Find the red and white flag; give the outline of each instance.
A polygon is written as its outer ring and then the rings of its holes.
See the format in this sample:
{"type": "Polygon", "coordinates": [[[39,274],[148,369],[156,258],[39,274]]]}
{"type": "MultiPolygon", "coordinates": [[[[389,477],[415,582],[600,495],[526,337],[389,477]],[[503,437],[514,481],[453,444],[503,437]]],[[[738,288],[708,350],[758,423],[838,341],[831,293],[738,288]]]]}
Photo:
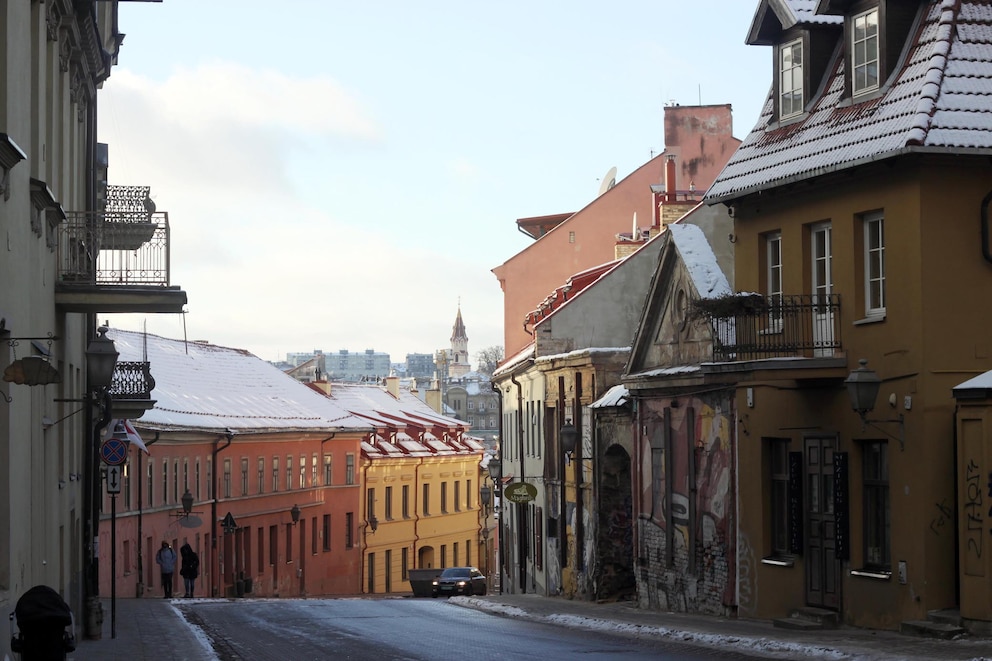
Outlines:
{"type": "Polygon", "coordinates": [[[115,419],[109,427],[113,429],[113,433],[119,438],[125,437],[133,444],[146,454],[150,454],[147,447],[140,436],[128,419],[115,419]]]}

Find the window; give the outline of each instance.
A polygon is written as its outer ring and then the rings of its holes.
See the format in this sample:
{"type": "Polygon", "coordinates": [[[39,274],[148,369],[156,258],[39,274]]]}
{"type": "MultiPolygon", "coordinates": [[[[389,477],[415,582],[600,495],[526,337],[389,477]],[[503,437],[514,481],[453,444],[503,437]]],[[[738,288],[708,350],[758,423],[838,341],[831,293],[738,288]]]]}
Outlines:
{"type": "Polygon", "coordinates": [[[317,545],[317,539],[318,535],[317,526],[317,518],[313,517],[311,520],[311,554],[316,555],[318,550],[317,545]]]}
{"type": "Polygon", "coordinates": [[[322,525],[323,551],[331,551],[331,515],[327,514],[323,514],[322,525]]]}
{"type": "Polygon", "coordinates": [[[803,111],[804,103],[803,76],[803,55],[802,40],[798,39],[780,46],[779,89],[779,118],[784,119],[798,115],[803,111]]]}
{"type": "Polygon", "coordinates": [[[409,568],[409,563],[408,548],[404,546],[401,550],[401,580],[408,580],[409,576],[408,572],[409,568]]]}
{"type": "Polygon", "coordinates": [[[278,539],[277,526],[273,525],[269,527],[269,565],[276,565],[278,558],[278,539]]]}
{"type": "Polygon", "coordinates": [[[206,460],[206,469],[207,491],[207,498],[211,499],[215,498],[215,486],[214,479],[212,458],[208,457],[206,460]]]}
{"type": "Polygon", "coordinates": [[[241,458],[241,495],[246,497],[248,493],[249,469],[249,462],[248,458],[241,458]]]}
{"type": "Polygon", "coordinates": [[[286,547],[286,562],[290,564],[293,560],[292,544],[293,532],[293,524],[287,524],[285,529],[286,533],[285,537],[286,547]]]}
{"type": "Polygon", "coordinates": [[[878,23],[878,8],[854,16],[853,23],[851,52],[852,68],[852,89],[853,95],[857,95],[872,91],[879,87],[879,46],[878,23]]]}
{"type": "Polygon", "coordinates": [[[195,464],[195,496],[197,501],[201,501],[201,481],[200,458],[197,458],[195,464]]]}
{"type": "Polygon", "coordinates": [[[467,509],[471,510],[473,506],[472,501],[472,480],[466,480],[466,505],[467,509]]]}
{"type": "Polygon", "coordinates": [[[224,498],[231,498],[231,470],[232,468],[230,459],[224,459],[224,473],[223,477],[224,483],[224,498]]]}
{"type": "Polygon", "coordinates": [[[173,463],[173,503],[180,503],[179,482],[179,460],[175,459],[173,463]]]}
{"type": "Polygon", "coordinates": [[[313,453],[311,457],[311,478],[310,482],[312,488],[318,486],[318,457],[316,453],[313,453]]]}
{"type": "Polygon", "coordinates": [[[465,545],[465,565],[472,565],[471,554],[471,540],[466,540],[465,545]]]}
{"type": "Polygon", "coordinates": [[[866,568],[889,571],[891,567],[890,556],[890,518],[887,443],[883,441],[864,442],[863,449],[864,538],[864,561],[866,568]]]}
{"type": "Polygon", "coordinates": [[[299,460],[299,489],[306,489],[306,459],[305,455],[300,455],[299,460]]]}
{"type": "Polygon", "coordinates": [[[789,466],[788,455],[789,439],[781,439],[771,438],[766,440],[765,448],[768,453],[770,486],[771,534],[772,552],[773,556],[782,556],[789,553],[788,523],[789,487],[789,466]]]}
{"type": "Polygon", "coordinates": [[[469,400],[467,405],[468,409],[468,410],[473,411],[475,410],[475,404],[474,400],[469,400]]]}
{"type": "Polygon", "coordinates": [[[780,231],[765,235],[765,282],[766,293],[770,306],[767,332],[780,332],[782,327],[782,316],[781,307],[783,299],[782,262],[782,241],[780,231]]]}
{"type": "Polygon", "coordinates": [[[455,480],[454,485],[454,509],[456,512],[461,511],[460,492],[460,482],[455,480]]]}
{"type": "Polygon", "coordinates": [[[447,568],[447,545],[443,543],[440,547],[440,563],[441,561],[440,568],[447,568]]]}
{"type": "Polygon", "coordinates": [[[428,516],[430,515],[429,508],[430,484],[423,484],[422,489],[423,494],[422,499],[422,511],[423,515],[428,516]]]}
{"type": "Polygon", "coordinates": [[[154,478],[153,461],[149,458],[147,468],[147,503],[149,507],[152,507],[154,503],[154,478]]]}
{"type": "Polygon", "coordinates": [[[168,482],[169,466],[168,458],[163,459],[162,468],[162,504],[168,504],[168,496],[169,484],[168,482]]]}
{"type": "Polygon", "coordinates": [[[285,465],[285,487],[287,491],[293,489],[293,459],[292,455],[287,455],[285,465]]]}
{"type": "Polygon", "coordinates": [[[367,521],[371,521],[375,516],[375,488],[368,488],[367,491],[366,518],[367,521]]]}
{"type": "Polygon", "coordinates": [[[402,500],[401,504],[402,512],[402,516],[405,520],[410,518],[409,501],[409,485],[402,485],[402,500]]]}
{"type": "Polygon", "coordinates": [[[384,572],[385,582],[385,592],[390,593],[392,589],[391,581],[392,571],[392,550],[386,550],[385,553],[384,572]]]}
{"type": "MultiPolygon", "coordinates": [[[[130,509],[132,504],[131,495],[132,488],[131,481],[130,464],[126,463],[122,466],[123,472],[123,505],[125,509],[130,509]]],[[[140,482],[140,475],[138,478],[140,482]]]]}
{"type": "Polygon", "coordinates": [[[352,454],[348,454],[346,457],[346,485],[353,485],[355,478],[355,456],[352,454]]]}
{"type": "Polygon", "coordinates": [[[354,543],[353,533],[354,521],[354,514],[351,512],[347,512],[345,518],[346,529],[345,532],[345,544],[346,548],[352,548],[354,543]]]}
{"type": "Polygon", "coordinates": [[[331,455],[325,454],[323,458],[323,470],[324,474],[323,481],[324,486],[328,486],[332,485],[332,468],[331,455]]]}
{"type": "Polygon", "coordinates": [[[884,215],[880,212],[864,215],[865,289],[865,299],[866,317],[885,317],[885,252],[884,215]]]}
{"type": "Polygon", "coordinates": [[[189,462],[188,458],[183,458],[183,492],[189,490],[189,462]]]}
{"type": "Polygon", "coordinates": [[[274,456],[272,460],[272,492],[278,492],[279,488],[279,458],[274,456]]]}
{"type": "Polygon", "coordinates": [[[459,566],[459,542],[453,542],[452,557],[453,566],[459,566]]]}
{"type": "Polygon", "coordinates": [[[257,570],[258,574],[262,574],[265,570],[264,561],[264,528],[258,526],[257,531],[257,570]]]}
{"type": "Polygon", "coordinates": [[[390,486],[386,486],[385,491],[384,516],[387,521],[392,520],[393,516],[392,508],[393,492],[393,488],[390,486]]]}
{"type": "Polygon", "coordinates": [[[264,486],[265,462],[264,457],[259,457],[257,461],[257,490],[258,494],[264,494],[264,486]]]}
{"type": "Polygon", "coordinates": [[[447,501],[448,501],[448,482],[441,482],[441,513],[445,515],[448,511],[447,501]]]}

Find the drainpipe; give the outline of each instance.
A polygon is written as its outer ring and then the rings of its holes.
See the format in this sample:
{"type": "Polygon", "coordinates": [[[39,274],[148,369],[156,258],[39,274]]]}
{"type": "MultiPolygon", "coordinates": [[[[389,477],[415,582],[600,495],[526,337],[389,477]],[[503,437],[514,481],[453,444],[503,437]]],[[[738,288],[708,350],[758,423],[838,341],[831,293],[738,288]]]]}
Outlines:
{"type": "Polygon", "coordinates": [[[504,513],[505,505],[502,492],[503,488],[502,479],[502,445],[504,436],[503,409],[503,396],[502,389],[496,384],[490,381],[491,389],[496,393],[499,400],[499,409],[500,413],[498,425],[499,450],[498,457],[500,464],[500,474],[497,478],[498,482],[494,483],[493,503],[495,508],[495,497],[498,495],[500,499],[500,507],[499,516],[497,520],[497,541],[498,551],[496,560],[499,574],[499,594],[503,594],[503,571],[504,567],[503,556],[503,531],[504,513]]]}
{"type": "Polygon", "coordinates": [[[363,531],[361,547],[360,570],[360,580],[364,579],[364,585],[360,585],[360,592],[370,594],[375,590],[367,590],[368,583],[365,572],[366,568],[366,560],[368,545],[368,522],[369,518],[368,505],[368,481],[367,479],[368,469],[372,461],[370,457],[368,461],[363,467],[363,477],[362,484],[366,486],[366,491],[360,496],[364,501],[365,504],[363,508],[365,511],[364,523],[361,527],[363,531]]]}
{"type": "Polygon", "coordinates": [[[990,221],[989,216],[989,208],[992,201],[992,192],[989,192],[983,199],[981,207],[981,232],[983,256],[988,262],[992,263],[992,249],[989,245],[989,240],[990,232],[989,225],[990,221]]]}
{"type": "MultiPolygon", "coordinates": [[[[137,531],[137,568],[138,576],[136,588],[136,597],[142,597],[144,592],[144,587],[143,578],[144,574],[142,545],[143,539],[143,511],[142,488],[143,484],[142,455],[141,450],[137,454],[137,490],[138,508],[137,531]]],[[[146,447],[150,446],[159,440],[160,432],[156,430],[154,439],[146,443],[146,447]]]]}
{"type": "MultiPolygon", "coordinates": [[[[520,482],[525,481],[525,446],[523,436],[524,429],[523,424],[523,403],[522,386],[515,376],[511,374],[510,379],[516,388],[517,392],[516,429],[518,440],[518,450],[520,461],[520,482]]],[[[526,585],[527,541],[526,536],[521,533],[521,527],[519,519],[517,529],[518,529],[519,579],[522,593],[526,593],[526,585]]],[[[518,519],[522,516],[518,507],[518,519]]]]}
{"type": "Polygon", "coordinates": [[[217,597],[219,593],[220,583],[221,578],[217,552],[217,504],[218,500],[217,495],[217,481],[218,465],[217,461],[219,452],[227,448],[232,442],[234,433],[228,429],[226,434],[223,438],[226,439],[226,443],[221,447],[217,447],[222,438],[218,438],[214,441],[214,448],[212,452],[212,473],[211,477],[212,483],[210,486],[212,495],[211,510],[211,547],[213,557],[211,561],[211,570],[216,569],[216,575],[217,583],[213,588],[213,596],[217,597]]]}

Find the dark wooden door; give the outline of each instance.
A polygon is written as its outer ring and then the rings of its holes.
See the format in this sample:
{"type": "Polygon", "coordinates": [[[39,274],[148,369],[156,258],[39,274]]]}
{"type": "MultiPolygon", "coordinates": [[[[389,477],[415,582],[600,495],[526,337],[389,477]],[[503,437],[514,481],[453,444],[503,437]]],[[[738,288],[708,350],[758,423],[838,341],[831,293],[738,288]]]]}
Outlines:
{"type": "Polygon", "coordinates": [[[805,494],[807,528],[806,533],[806,601],[808,605],[839,611],[841,604],[841,563],[837,556],[837,531],[835,505],[835,489],[834,454],[837,440],[833,437],[809,437],[804,440],[805,494]]]}

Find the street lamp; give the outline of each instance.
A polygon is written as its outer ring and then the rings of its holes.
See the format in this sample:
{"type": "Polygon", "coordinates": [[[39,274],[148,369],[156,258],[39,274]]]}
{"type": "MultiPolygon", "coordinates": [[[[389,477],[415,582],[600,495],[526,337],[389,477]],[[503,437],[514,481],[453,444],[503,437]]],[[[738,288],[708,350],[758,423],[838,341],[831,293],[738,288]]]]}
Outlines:
{"type": "Polygon", "coordinates": [[[561,428],[560,433],[561,448],[563,452],[571,458],[575,450],[578,437],[578,431],[569,418],[561,428]]]}
{"type": "Polygon", "coordinates": [[[94,424],[89,442],[88,467],[84,475],[84,508],[87,514],[85,524],[86,563],[84,572],[87,576],[84,582],[85,597],[84,602],[84,634],[89,639],[101,639],[103,615],[99,594],[99,559],[98,555],[99,515],[101,496],[100,461],[100,431],[106,427],[112,418],[112,401],[110,393],[114,372],[119,354],[112,339],[106,336],[109,327],[101,326],[97,331],[99,335],[90,341],[85,352],[88,386],[92,396],[92,401],[100,410],[100,417],[94,424]]]}
{"type": "Polygon", "coordinates": [[[860,359],[858,368],[852,371],[844,382],[847,388],[852,408],[859,416],[864,424],[871,426],[889,437],[900,442],[900,449],[904,451],[905,435],[905,426],[904,415],[900,413],[897,418],[889,419],[868,419],[867,415],[874,409],[877,397],[882,381],[875,371],[868,368],[866,359],[860,359]],[[894,435],[878,427],[875,423],[897,423],[899,427],[899,436],[894,435]]]}
{"type": "Polygon", "coordinates": [[[301,515],[301,511],[298,505],[294,504],[290,511],[292,521],[293,525],[297,525],[300,519],[301,515]]]}

